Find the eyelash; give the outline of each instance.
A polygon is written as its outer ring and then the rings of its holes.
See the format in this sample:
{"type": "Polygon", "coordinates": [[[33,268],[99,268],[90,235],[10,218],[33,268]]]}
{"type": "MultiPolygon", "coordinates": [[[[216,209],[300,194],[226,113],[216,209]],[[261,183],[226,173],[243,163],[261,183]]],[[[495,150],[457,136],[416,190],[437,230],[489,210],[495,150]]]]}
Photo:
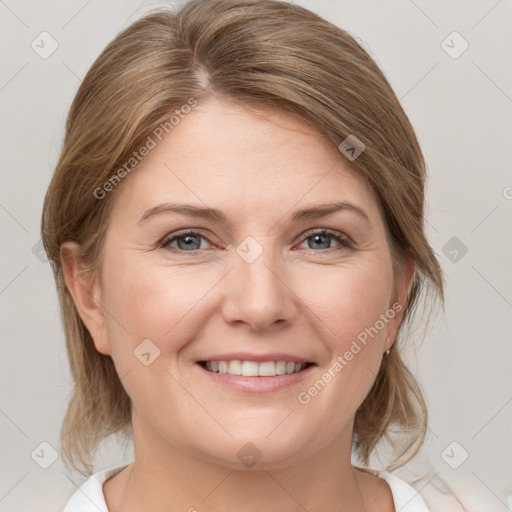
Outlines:
{"type": "MultiPolygon", "coordinates": [[[[344,234],[326,229],[317,229],[306,232],[301,240],[301,244],[308,239],[316,235],[329,236],[339,242],[342,247],[338,248],[329,248],[324,250],[316,251],[314,249],[310,249],[311,251],[319,253],[327,253],[334,252],[346,249],[353,249],[354,245],[350,238],[344,234]]],[[[160,242],[159,246],[172,252],[185,253],[189,253],[195,256],[201,255],[205,250],[201,249],[186,251],[176,248],[171,248],[170,244],[176,240],[184,237],[188,235],[200,236],[206,240],[211,244],[208,238],[200,232],[191,230],[186,230],[166,237],[160,242]]]]}

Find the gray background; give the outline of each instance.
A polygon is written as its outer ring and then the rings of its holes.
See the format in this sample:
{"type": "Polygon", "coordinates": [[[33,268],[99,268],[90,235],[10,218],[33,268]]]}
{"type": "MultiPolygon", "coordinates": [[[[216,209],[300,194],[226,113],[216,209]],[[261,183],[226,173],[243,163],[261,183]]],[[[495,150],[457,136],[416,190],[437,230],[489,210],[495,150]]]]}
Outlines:
{"type": "MultiPolygon", "coordinates": [[[[423,452],[440,476],[461,492],[480,493],[488,501],[487,510],[507,511],[507,496],[512,494],[512,285],[511,259],[512,181],[510,144],[512,123],[512,75],[510,62],[512,7],[511,1],[390,1],[323,0],[295,2],[314,11],[353,34],[381,66],[411,119],[428,163],[428,235],[445,271],[447,283],[446,315],[440,316],[422,345],[410,356],[411,366],[425,388],[430,413],[429,436],[423,452]],[[469,46],[461,55],[465,40],[469,46]]],[[[67,473],[59,457],[46,470],[39,466],[51,463],[52,448],[59,451],[59,430],[71,384],[52,273],[48,263],[36,256],[42,203],[60,148],[66,114],[82,77],[105,45],[123,28],[161,2],[80,0],[42,1],[0,0],[0,36],[2,40],[2,65],[0,70],[1,152],[0,222],[3,246],[0,279],[1,332],[0,461],[0,511],[45,510],[44,503],[63,506],[65,499],[84,479],[79,475],[67,473]],[[59,43],[55,53],[43,59],[30,45],[41,44],[41,32],[46,31],[59,43]]],[[[131,448],[109,443],[95,462],[95,471],[133,459],[131,448]]],[[[45,50],[51,49],[50,40],[45,39],[45,50]]]]}

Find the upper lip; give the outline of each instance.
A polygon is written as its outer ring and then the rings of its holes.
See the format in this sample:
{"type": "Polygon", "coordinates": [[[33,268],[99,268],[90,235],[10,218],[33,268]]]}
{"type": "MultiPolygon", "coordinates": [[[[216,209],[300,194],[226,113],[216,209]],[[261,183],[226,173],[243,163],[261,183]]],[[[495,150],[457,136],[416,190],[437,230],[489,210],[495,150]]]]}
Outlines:
{"type": "Polygon", "coordinates": [[[310,359],[286,353],[279,353],[275,352],[263,354],[250,353],[244,352],[237,352],[235,353],[227,353],[214,355],[205,357],[197,361],[229,361],[233,360],[261,362],[270,361],[281,361],[301,363],[310,363],[314,362],[310,359]]]}

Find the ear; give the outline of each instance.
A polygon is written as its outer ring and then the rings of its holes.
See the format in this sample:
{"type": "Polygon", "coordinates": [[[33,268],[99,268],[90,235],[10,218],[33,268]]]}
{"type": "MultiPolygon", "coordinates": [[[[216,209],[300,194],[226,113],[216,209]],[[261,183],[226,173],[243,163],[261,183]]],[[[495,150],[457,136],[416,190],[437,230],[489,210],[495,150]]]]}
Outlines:
{"type": "Polygon", "coordinates": [[[92,279],[87,271],[88,267],[83,260],[79,253],[79,245],[73,242],[66,242],[60,246],[60,256],[63,269],[63,275],[66,286],[74,302],[80,316],[92,337],[96,348],[99,352],[108,355],[111,353],[110,345],[108,341],[105,313],[102,303],[100,283],[92,279]]]}
{"type": "Polygon", "coordinates": [[[393,296],[392,300],[389,306],[390,310],[395,311],[395,316],[388,322],[388,332],[384,347],[385,350],[390,349],[395,342],[398,332],[400,326],[404,317],[405,310],[409,301],[409,295],[412,285],[415,268],[415,257],[409,250],[402,264],[393,296]]]}

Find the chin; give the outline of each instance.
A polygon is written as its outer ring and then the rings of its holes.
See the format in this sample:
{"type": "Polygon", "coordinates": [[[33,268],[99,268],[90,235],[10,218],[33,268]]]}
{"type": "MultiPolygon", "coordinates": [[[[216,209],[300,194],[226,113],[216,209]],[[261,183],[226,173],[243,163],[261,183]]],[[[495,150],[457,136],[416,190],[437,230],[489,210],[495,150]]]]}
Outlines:
{"type": "Polygon", "coordinates": [[[227,435],[221,439],[213,440],[208,444],[196,447],[203,457],[218,464],[238,470],[251,470],[258,471],[279,469],[295,464],[300,460],[304,459],[306,447],[311,449],[313,442],[311,438],[293,434],[290,428],[277,428],[275,423],[272,428],[265,428],[245,429],[243,435],[231,432],[234,437],[227,439],[227,435]]]}

